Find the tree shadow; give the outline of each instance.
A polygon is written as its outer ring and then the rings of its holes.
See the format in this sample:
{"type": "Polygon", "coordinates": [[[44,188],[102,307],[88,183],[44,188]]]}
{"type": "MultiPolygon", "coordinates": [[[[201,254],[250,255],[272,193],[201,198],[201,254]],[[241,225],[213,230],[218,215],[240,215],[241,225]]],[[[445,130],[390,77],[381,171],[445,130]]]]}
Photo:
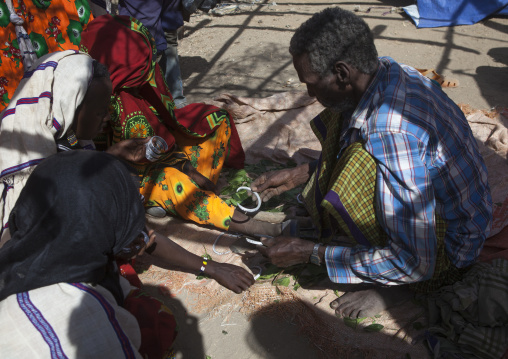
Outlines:
{"type": "Polygon", "coordinates": [[[208,71],[212,65],[204,58],[199,56],[179,56],[181,65],[181,76],[183,80],[190,79],[193,75],[208,71]]]}

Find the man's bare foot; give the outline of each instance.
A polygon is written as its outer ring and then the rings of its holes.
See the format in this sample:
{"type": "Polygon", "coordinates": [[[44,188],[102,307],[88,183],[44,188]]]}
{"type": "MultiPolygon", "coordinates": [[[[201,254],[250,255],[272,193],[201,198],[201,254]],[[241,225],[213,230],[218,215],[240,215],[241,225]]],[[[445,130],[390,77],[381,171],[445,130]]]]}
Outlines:
{"type": "Polygon", "coordinates": [[[403,286],[392,287],[383,287],[351,292],[346,293],[339,298],[330,303],[331,308],[334,309],[337,316],[342,316],[354,318],[371,317],[393,306],[401,303],[411,298],[412,294],[407,287],[403,286]]]}

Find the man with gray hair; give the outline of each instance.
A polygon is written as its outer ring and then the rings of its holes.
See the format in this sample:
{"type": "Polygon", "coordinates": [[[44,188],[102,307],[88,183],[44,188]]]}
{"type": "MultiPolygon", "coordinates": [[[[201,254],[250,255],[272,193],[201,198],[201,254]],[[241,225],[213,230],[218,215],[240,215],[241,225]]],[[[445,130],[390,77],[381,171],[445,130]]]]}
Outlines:
{"type": "Polygon", "coordinates": [[[322,154],[317,162],[290,169],[263,174],[253,182],[252,189],[260,193],[263,201],[306,182],[303,196],[305,205],[319,233],[319,244],[295,236],[261,239],[265,246],[258,249],[276,265],[282,267],[309,262],[326,266],[329,277],[335,283],[359,284],[360,290],[347,293],[330,304],[338,315],[357,317],[372,316],[407,297],[407,288],[427,292],[459,280],[466,269],[477,259],[492,223],[492,206],[486,168],[470,128],[461,110],[441,89],[439,85],[426,78],[413,68],[398,63],[388,57],[378,58],[371,31],[363,20],[351,12],[335,7],[315,14],[296,31],[290,43],[290,52],[301,82],[306,84],[308,92],[327,108],[311,122],[311,128],[322,144],[322,154]],[[347,236],[353,245],[347,246],[333,242],[338,235],[347,236]]]}

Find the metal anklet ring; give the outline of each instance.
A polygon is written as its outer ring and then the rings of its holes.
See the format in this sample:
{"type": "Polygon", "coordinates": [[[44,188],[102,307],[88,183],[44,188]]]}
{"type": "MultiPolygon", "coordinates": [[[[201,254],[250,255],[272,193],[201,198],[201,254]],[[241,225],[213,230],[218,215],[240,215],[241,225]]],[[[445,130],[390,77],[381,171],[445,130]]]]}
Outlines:
{"type": "Polygon", "coordinates": [[[257,212],[261,207],[261,203],[262,205],[261,199],[258,193],[253,191],[252,190],[250,187],[246,187],[242,186],[243,187],[239,187],[236,192],[238,192],[241,190],[246,190],[250,192],[255,195],[257,201],[257,205],[255,208],[251,208],[251,209],[243,207],[242,205],[238,204],[238,207],[242,210],[246,212],[257,212]]]}

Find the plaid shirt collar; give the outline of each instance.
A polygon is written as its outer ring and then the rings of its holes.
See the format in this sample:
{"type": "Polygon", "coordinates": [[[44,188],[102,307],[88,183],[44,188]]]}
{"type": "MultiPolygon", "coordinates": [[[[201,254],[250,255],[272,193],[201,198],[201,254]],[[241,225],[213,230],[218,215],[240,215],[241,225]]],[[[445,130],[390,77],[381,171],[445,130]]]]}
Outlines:
{"type": "Polygon", "coordinates": [[[384,63],[390,63],[391,58],[380,57],[378,64],[378,68],[375,75],[354,111],[350,113],[347,112],[343,114],[343,124],[340,137],[341,147],[343,148],[348,145],[359,140],[361,131],[362,132],[367,130],[366,120],[369,114],[369,108],[375,100],[374,97],[377,96],[379,85],[385,77],[387,73],[387,65],[384,63]]]}

